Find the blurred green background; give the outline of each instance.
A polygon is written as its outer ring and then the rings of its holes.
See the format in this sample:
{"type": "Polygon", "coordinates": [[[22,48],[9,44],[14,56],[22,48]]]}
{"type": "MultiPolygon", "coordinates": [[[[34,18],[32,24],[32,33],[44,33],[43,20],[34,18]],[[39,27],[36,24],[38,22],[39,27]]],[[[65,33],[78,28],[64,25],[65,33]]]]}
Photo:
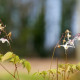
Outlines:
{"type": "MultiPolygon", "coordinates": [[[[75,19],[73,19],[75,15],[76,9],[75,9],[77,4],[75,3],[78,1],[74,0],[55,0],[57,1],[51,0],[0,0],[0,18],[4,24],[4,25],[8,26],[6,28],[7,32],[12,32],[12,40],[11,45],[14,52],[15,53],[22,57],[28,57],[26,56],[33,57],[39,56],[43,57],[50,56],[52,53],[54,47],[56,43],[59,39],[61,35],[66,29],[70,29],[73,33],[74,35],[77,31],[74,26],[73,25],[74,21],[75,23],[75,19]],[[54,28],[51,28],[51,31],[47,33],[47,32],[51,26],[52,27],[54,28]],[[50,37],[49,33],[51,34],[50,32],[52,32],[53,37],[50,37]],[[47,42],[51,44],[52,45],[46,45],[47,42]],[[46,42],[46,39],[49,39],[50,40],[46,42]],[[56,27],[57,25],[58,23],[58,27],[56,27]],[[52,23],[48,22],[51,21],[52,23]],[[56,32],[60,31],[59,32],[59,33],[56,32]],[[49,42],[53,41],[52,42],[52,43],[49,42]],[[50,15],[53,14],[55,15],[50,15]],[[52,40],[55,39],[57,40],[52,40]],[[75,29],[75,31],[73,30],[75,29]],[[47,38],[46,37],[47,34],[47,38]],[[49,46],[51,47],[48,47],[49,46]]],[[[0,49],[1,53],[3,53],[9,50],[5,44],[4,47],[0,46],[1,47],[0,49]]]]}

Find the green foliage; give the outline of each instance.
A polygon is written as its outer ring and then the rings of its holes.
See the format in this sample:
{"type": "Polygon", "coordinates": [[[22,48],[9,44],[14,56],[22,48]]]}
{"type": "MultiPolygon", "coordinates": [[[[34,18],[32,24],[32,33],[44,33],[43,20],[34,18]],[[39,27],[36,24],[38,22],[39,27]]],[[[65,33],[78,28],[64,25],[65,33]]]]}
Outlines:
{"type": "Polygon", "coordinates": [[[20,61],[19,56],[14,55],[12,59],[9,61],[15,64],[20,63],[20,61]]]}
{"type": "MultiPolygon", "coordinates": [[[[41,72],[36,72],[32,75],[35,76],[39,76],[40,77],[41,76],[43,80],[44,78],[44,80],[48,79],[48,75],[47,71],[43,71],[41,72]]],[[[38,78],[36,79],[38,80],[38,78]]]]}
{"type": "MultiPolygon", "coordinates": [[[[25,73],[20,72],[19,74],[20,78],[20,80],[44,80],[41,76],[37,76],[36,74],[36,76],[28,75],[25,73]]],[[[6,73],[0,73],[0,80],[16,80],[14,78],[6,73]]],[[[48,80],[48,78],[45,79],[48,80]]]]}
{"type": "Polygon", "coordinates": [[[3,54],[1,61],[2,59],[2,62],[9,59],[13,57],[13,53],[11,52],[7,52],[4,56],[3,54]]]}
{"type": "Polygon", "coordinates": [[[20,59],[19,56],[18,56],[12,52],[8,52],[4,55],[0,54],[0,58],[2,62],[4,61],[8,61],[14,64],[22,64],[24,68],[26,68],[28,72],[29,73],[31,69],[31,66],[29,62],[24,59],[20,59]]]}
{"type": "Polygon", "coordinates": [[[74,74],[80,71],[80,63],[77,64],[59,64],[58,67],[58,72],[57,69],[51,69],[47,71],[37,72],[33,74],[33,76],[38,75],[43,77],[44,78],[48,76],[49,78],[49,80],[54,80],[58,77],[56,77],[57,73],[59,76],[58,75],[59,79],[60,80],[62,80],[64,77],[65,74],[67,79],[71,78],[72,75],[76,75],[74,74]]]}
{"type": "Polygon", "coordinates": [[[25,67],[27,69],[28,73],[30,72],[31,68],[31,66],[29,62],[24,59],[22,61],[23,67],[25,67]]]}
{"type": "Polygon", "coordinates": [[[47,74],[47,71],[43,71],[39,74],[42,75],[44,78],[47,74]]]}
{"type": "Polygon", "coordinates": [[[48,70],[50,74],[56,74],[56,69],[51,69],[49,70],[48,70]]]}
{"type": "MultiPolygon", "coordinates": [[[[0,54],[0,61],[2,62],[7,61],[8,61],[14,64],[15,68],[14,70],[14,74],[13,74],[6,69],[5,66],[1,65],[3,64],[1,63],[0,64],[12,77],[16,80],[20,80],[19,77],[18,70],[18,66],[16,65],[21,64],[22,64],[24,68],[25,67],[27,69],[28,73],[30,72],[31,68],[31,66],[29,62],[23,59],[20,59],[18,55],[17,55],[12,52],[8,52],[4,54],[5,55],[0,54]]],[[[0,23],[0,34],[1,36],[0,40],[2,43],[6,43],[6,41],[9,45],[10,50],[12,51],[10,43],[10,41],[12,41],[11,37],[12,33],[10,32],[7,34],[6,30],[5,32],[5,27],[7,27],[2,24],[4,23],[0,23]],[[4,35],[1,34],[4,33],[4,35]],[[5,37],[4,38],[4,36],[5,36],[5,37]]]]}

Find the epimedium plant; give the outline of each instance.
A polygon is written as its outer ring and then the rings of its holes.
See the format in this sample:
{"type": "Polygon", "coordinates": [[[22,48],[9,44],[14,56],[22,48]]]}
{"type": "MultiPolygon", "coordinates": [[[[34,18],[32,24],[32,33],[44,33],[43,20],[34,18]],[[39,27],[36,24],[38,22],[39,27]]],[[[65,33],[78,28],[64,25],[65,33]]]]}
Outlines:
{"type": "MultiPolygon", "coordinates": [[[[52,59],[51,63],[50,68],[48,71],[37,72],[33,74],[33,76],[38,75],[36,76],[40,76],[45,80],[70,80],[71,76],[72,75],[80,71],[80,63],[76,64],[71,64],[67,62],[67,52],[68,48],[75,48],[74,42],[77,40],[80,40],[80,33],[76,34],[78,35],[72,36],[71,37],[71,32],[68,30],[66,30],[65,33],[63,33],[59,41],[55,47],[53,52],[52,59]],[[59,47],[64,47],[65,51],[66,59],[65,64],[58,64],[58,58],[57,61],[57,67],[56,69],[52,69],[51,66],[52,68],[52,63],[54,55],[55,49],[57,48],[61,48],[59,47]],[[61,40],[63,43],[64,44],[60,44],[61,40]]],[[[2,44],[7,43],[10,48],[10,51],[5,53],[4,55],[2,54],[0,54],[0,64],[12,77],[16,80],[20,80],[19,74],[18,71],[18,64],[24,65],[22,66],[27,69],[28,73],[30,72],[31,68],[31,66],[29,62],[25,59],[20,59],[19,56],[13,53],[10,45],[10,41],[12,41],[11,37],[11,33],[10,31],[8,35],[5,29],[6,27],[6,25],[3,25],[1,22],[0,24],[0,35],[2,35],[0,39],[0,42],[4,43],[2,44]],[[15,67],[14,73],[12,73],[7,69],[6,68],[2,63],[4,62],[7,61],[13,63],[15,67]]],[[[39,80],[37,77],[36,80],[39,80]]]]}
{"type": "Polygon", "coordinates": [[[51,64],[50,66],[50,70],[46,71],[38,72],[34,73],[34,75],[38,75],[42,76],[44,80],[46,80],[46,76],[48,76],[48,80],[70,80],[71,76],[76,73],[80,71],[80,63],[76,64],[71,64],[67,62],[67,55],[68,53],[67,52],[68,48],[75,48],[74,42],[77,40],[80,41],[80,33],[79,33],[74,36],[72,36],[70,31],[68,30],[66,30],[65,33],[63,33],[59,41],[55,47],[53,52],[51,64]],[[56,69],[52,69],[51,66],[52,68],[53,55],[54,57],[55,49],[57,48],[61,48],[62,46],[65,50],[66,59],[65,64],[58,64],[58,58],[57,61],[57,68],[56,69]],[[60,44],[61,40],[63,43],[64,44],[60,44]]]}
{"type": "MultiPolygon", "coordinates": [[[[51,69],[47,71],[37,72],[33,74],[33,76],[38,75],[38,76],[42,76],[43,79],[46,80],[57,80],[57,74],[58,74],[58,80],[70,80],[71,76],[76,73],[80,71],[80,63],[76,64],[71,64],[67,63],[69,64],[59,64],[58,66],[58,73],[57,71],[57,69],[51,69]],[[64,78],[64,76],[65,76],[65,77],[64,78]],[[48,76],[48,79],[47,78],[48,76]]],[[[37,78],[36,80],[38,80],[37,78]]]]}
{"type": "Polygon", "coordinates": [[[12,77],[16,80],[20,80],[18,70],[18,64],[22,64],[24,68],[26,68],[28,72],[29,73],[31,69],[31,66],[29,62],[25,59],[20,59],[19,56],[13,53],[10,45],[10,41],[12,41],[11,37],[11,33],[10,31],[8,35],[5,29],[6,27],[7,26],[2,24],[4,23],[0,23],[0,35],[2,35],[2,38],[1,36],[0,40],[3,44],[6,43],[7,43],[10,48],[11,51],[8,52],[3,55],[4,54],[0,54],[0,64],[12,77]],[[7,61],[13,63],[15,67],[14,74],[13,74],[10,72],[8,71],[10,70],[6,69],[5,65],[4,67],[2,63],[4,62],[7,61]]]}

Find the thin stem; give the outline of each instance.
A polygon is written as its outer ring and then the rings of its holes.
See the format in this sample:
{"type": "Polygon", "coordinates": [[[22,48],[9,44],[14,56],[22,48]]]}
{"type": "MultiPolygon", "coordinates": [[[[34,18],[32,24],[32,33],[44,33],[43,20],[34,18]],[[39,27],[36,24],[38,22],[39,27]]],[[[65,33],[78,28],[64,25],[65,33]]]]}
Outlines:
{"type": "MultiPolygon", "coordinates": [[[[67,64],[68,60],[67,62],[68,59],[67,58],[68,54],[67,56],[67,50],[65,50],[66,59],[65,64],[66,64],[67,64]]],[[[64,75],[64,80],[66,80],[66,65],[65,66],[64,75]]]]}
{"type": "Polygon", "coordinates": [[[66,65],[67,63],[67,53],[66,55],[66,65]]]}
{"type": "Polygon", "coordinates": [[[68,54],[67,56],[67,50],[65,50],[66,60],[65,64],[67,64],[68,56],[67,58],[68,54]]]}
{"type": "Polygon", "coordinates": [[[50,68],[51,70],[52,64],[52,63],[54,55],[55,50],[63,37],[64,37],[64,33],[63,33],[60,39],[56,45],[53,51],[51,63],[50,68]]]}
{"type": "Polygon", "coordinates": [[[49,71],[49,76],[48,80],[50,80],[50,73],[49,71]]]}
{"type": "Polygon", "coordinates": [[[54,57],[54,53],[56,48],[55,47],[52,55],[52,58],[50,68],[51,70],[53,58],[54,57]]]}
{"type": "Polygon", "coordinates": [[[65,77],[65,70],[64,73],[64,80],[66,80],[65,77]]]}
{"type": "Polygon", "coordinates": [[[16,75],[16,66],[15,64],[14,76],[16,75]]]}
{"type": "Polygon", "coordinates": [[[67,80],[69,79],[70,72],[69,74],[68,72],[67,80]]]}
{"type": "MultiPolygon", "coordinates": [[[[54,54],[56,47],[55,47],[53,52],[51,61],[50,70],[51,70],[53,60],[54,54]]],[[[49,80],[50,78],[50,72],[49,74],[49,80]]]]}
{"type": "Polygon", "coordinates": [[[18,71],[17,66],[16,64],[16,68],[18,79],[19,80],[20,80],[18,71]]]}
{"type": "Polygon", "coordinates": [[[12,51],[11,45],[9,46],[11,51],[12,51]]]}
{"type": "Polygon", "coordinates": [[[17,80],[15,76],[10,72],[0,63],[0,64],[11,76],[17,80]]]}
{"type": "Polygon", "coordinates": [[[61,37],[56,46],[56,48],[64,36],[64,32],[61,37]]]}
{"type": "Polygon", "coordinates": [[[62,80],[64,80],[64,75],[63,77],[64,73],[62,72],[61,76],[62,74],[62,80]]]}
{"type": "Polygon", "coordinates": [[[17,74],[18,80],[20,80],[19,77],[18,70],[17,69],[17,65],[15,63],[15,68],[14,75],[14,77],[17,71],[17,74]]]}
{"type": "Polygon", "coordinates": [[[57,59],[57,80],[58,80],[58,57],[57,59]]]}

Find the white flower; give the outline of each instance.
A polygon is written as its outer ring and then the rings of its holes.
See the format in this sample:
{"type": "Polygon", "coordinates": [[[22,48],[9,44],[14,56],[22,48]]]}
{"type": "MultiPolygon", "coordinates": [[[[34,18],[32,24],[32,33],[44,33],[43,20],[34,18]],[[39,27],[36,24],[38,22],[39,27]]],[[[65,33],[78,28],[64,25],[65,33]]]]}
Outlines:
{"type": "Polygon", "coordinates": [[[71,47],[71,48],[75,48],[74,43],[75,42],[69,41],[67,42],[65,43],[67,44],[61,45],[60,46],[64,47],[65,51],[66,50],[71,47]]]}
{"type": "Polygon", "coordinates": [[[71,47],[73,46],[61,45],[60,46],[64,47],[65,51],[66,50],[70,47],[71,47]]]}
{"type": "Polygon", "coordinates": [[[80,36],[78,36],[76,40],[79,40],[80,42],[80,36]]]}
{"type": "Polygon", "coordinates": [[[70,36],[68,29],[66,32],[67,38],[67,40],[65,44],[57,46],[60,47],[62,47],[60,46],[64,47],[65,51],[66,50],[71,47],[71,48],[75,48],[74,41],[79,40],[80,42],[80,33],[79,33],[72,39],[70,39],[71,35],[70,36]]]}
{"type": "Polygon", "coordinates": [[[74,44],[74,39],[67,41],[66,44],[71,46],[75,47],[74,44]]]}
{"type": "Polygon", "coordinates": [[[68,47],[67,45],[59,45],[63,47],[64,47],[65,51],[66,49],[67,51],[68,47]]]}
{"type": "Polygon", "coordinates": [[[80,42],[80,33],[78,34],[76,34],[78,35],[74,37],[74,40],[79,40],[80,42]]]}
{"type": "Polygon", "coordinates": [[[7,39],[3,38],[1,38],[0,41],[3,43],[7,42],[10,46],[10,43],[7,39]]]}

